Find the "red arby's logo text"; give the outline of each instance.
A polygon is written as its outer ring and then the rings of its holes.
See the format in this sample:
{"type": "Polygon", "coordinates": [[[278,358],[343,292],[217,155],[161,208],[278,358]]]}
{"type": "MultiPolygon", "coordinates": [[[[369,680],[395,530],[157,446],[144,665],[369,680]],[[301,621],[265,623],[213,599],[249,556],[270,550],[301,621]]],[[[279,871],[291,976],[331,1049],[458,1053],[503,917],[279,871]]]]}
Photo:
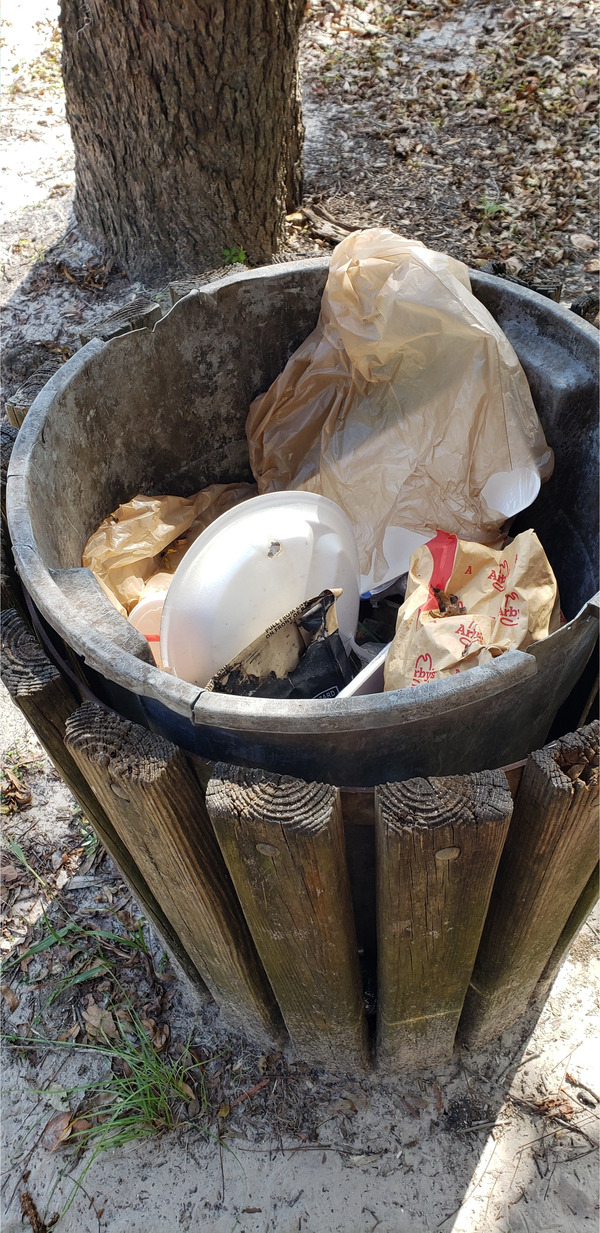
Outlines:
{"type": "Polygon", "coordinates": [[[432,660],[430,654],[422,654],[416,657],[412,683],[412,687],[435,680],[436,674],[432,667],[432,660]]]}
{"type": "Polygon", "coordinates": [[[487,577],[492,583],[493,588],[499,592],[504,591],[509,573],[509,567],[508,562],[505,560],[498,564],[498,572],[493,569],[487,577]]]}
{"type": "Polygon", "coordinates": [[[520,615],[520,607],[514,605],[513,601],[518,600],[518,595],[516,591],[505,595],[505,600],[504,607],[500,606],[499,615],[500,619],[500,623],[506,626],[515,626],[519,623],[520,615]]]}
{"type": "Polygon", "coordinates": [[[456,632],[463,647],[463,655],[465,655],[472,645],[476,643],[483,645],[483,635],[481,630],[475,622],[471,621],[468,626],[463,623],[457,627],[456,632]]]}

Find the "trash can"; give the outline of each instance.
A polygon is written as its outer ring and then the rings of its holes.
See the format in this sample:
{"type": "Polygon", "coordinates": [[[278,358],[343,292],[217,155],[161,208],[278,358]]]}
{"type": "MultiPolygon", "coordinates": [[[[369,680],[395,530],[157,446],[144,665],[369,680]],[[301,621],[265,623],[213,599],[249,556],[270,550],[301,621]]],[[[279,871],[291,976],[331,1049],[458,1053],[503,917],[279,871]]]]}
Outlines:
{"type": "Polygon", "coordinates": [[[154,326],[105,341],[91,340],[54,375],[33,403],[14,446],[7,487],[8,516],[16,564],[47,648],[72,676],[82,696],[94,697],[209,762],[226,761],[348,787],[362,787],[419,776],[466,773],[511,764],[544,743],[555,716],[583,672],[597,640],[598,606],[597,386],[598,332],[568,311],[522,287],[481,273],[471,273],[472,288],[509,337],[525,370],[546,436],[555,453],[555,472],[534,503],[513,523],[513,534],[532,525],[539,536],[557,576],[565,622],[555,634],[523,651],[510,651],[486,665],[418,688],[348,699],[282,701],[217,695],[165,674],[153,665],[146,641],[114,609],[89,571],[81,567],[81,554],[88,537],[106,515],[137,492],[189,495],[210,483],[251,478],[244,427],[250,400],[267,388],[316,323],[328,267],[328,260],[308,260],[238,273],[190,293],[154,326]]]}

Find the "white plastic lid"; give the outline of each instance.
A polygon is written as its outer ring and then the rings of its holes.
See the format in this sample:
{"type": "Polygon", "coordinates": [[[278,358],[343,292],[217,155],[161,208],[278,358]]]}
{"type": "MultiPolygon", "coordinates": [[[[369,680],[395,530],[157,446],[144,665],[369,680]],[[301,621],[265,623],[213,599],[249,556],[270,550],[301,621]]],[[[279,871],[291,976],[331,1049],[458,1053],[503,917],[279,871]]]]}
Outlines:
{"type": "Polygon", "coordinates": [[[359,561],[353,530],[345,513],[333,502],[318,494],[299,492],[278,492],[250,499],[222,515],[199,536],[180,563],[167,594],[162,615],[160,647],[164,667],[183,679],[204,687],[213,674],[292,609],[326,589],[343,589],[337,604],[337,616],[341,637],[347,645],[355,634],[359,604],[359,561]]]}
{"type": "Polygon", "coordinates": [[[391,583],[408,571],[411,556],[418,548],[427,543],[431,536],[431,532],[423,533],[418,533],[403,527],[390,525],[385,530],[383,541],[383,552],[388,563],[388,569],[378,583],[374,586],[374,563],[369,575],[363,575],[361,579],[361,594],[364,599],[376,595],[389,587],[391,583]]]}
{"type": "Polygon", "coordinates": [[[539,474],[531,468],[518,468],[510,472],[502,472],[493,474],[488,480],[482,490],[481,495],[490,509],[511,518],[534,502],[540,490],[541,482],[539,474]]]}

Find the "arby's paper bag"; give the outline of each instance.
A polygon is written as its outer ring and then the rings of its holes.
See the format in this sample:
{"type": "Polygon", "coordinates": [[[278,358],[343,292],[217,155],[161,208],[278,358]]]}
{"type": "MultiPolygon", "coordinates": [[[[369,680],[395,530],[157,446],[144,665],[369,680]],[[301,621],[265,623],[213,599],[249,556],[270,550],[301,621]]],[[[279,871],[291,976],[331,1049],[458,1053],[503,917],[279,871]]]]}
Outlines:
{"type": "Polygon", "coordinates": [[[560,605],[556,580],[540,541],[532,530],[527,530],[499,551],[440,531],[434,539],[416,551],[411,558],[405,602],[399,609],[395,635],[385,664],[384,689],[392,690],[416,686],[483,664],[510,649],[524,649],[555,631],[560,625],[560,605]]]}
{"type": "Polygon", "coordinates": [[[466,265],[384,228],[372,228],[349,235],[334,249],[316,328],[295,352],[271,388],[252,402],[246,425],[250,462],[260,494],[288,488],[324,494],[343,509],[353,525],[359,551],[362,595],[371,593],[406,571],[411,553],[440,527],[464,539],[499,546],[505,537],[500,528],[517,509],[499,495],[506,487],[530,492],[520,509],[534,499],[540,484],[552,474],[553,458],[536,411],[524,371],[509,340],[484,305],[472,293],[466,265]]]}

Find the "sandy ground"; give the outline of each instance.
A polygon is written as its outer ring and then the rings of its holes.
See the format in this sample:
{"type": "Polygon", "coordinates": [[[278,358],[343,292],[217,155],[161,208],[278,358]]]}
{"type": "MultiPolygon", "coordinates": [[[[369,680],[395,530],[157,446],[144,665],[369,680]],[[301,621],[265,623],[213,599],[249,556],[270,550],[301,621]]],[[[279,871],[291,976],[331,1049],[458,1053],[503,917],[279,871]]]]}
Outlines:
{"type": "MultiPolygon", "coordinates": [[[[484,1051],[456,1056],[446,1067],[389,1081],[378,1077],[330,1076],[304,1068],[296,1059],[274,1064],[262,1096],[244,1101],[229,1119],[185,1117],[177,1130],[74,1164],[61,1148],[49,1152],[42,1141],[46,1122],[69,1103],[68,1091],[107,1073],[107,1063],[88,1053],[51,1044],[33,1050],[3,1047],[3,1231],[22,1230],[20,1196],[27,1190],[47,1221],[74,1199],[56,1227],[63,1233],[162,1233],[204,1229],[217,1233],[476,1233],[585,1233],[597,1227],[598,1061],[598,917],[585,924],[545,1004],[484,1051]],[[278,1095],[294,1091],[296,1133],[278,1095]]],[[[55,274],[46,251],[69,227],[73,182],[73,161],[57,67],[56,8],[45,0],[9,0],[5,7],[3,62],[8,94],[4,115],[7,134],[2,153],[2,258],[9,378],[11,388],[58,349],[78,346],[78,328],[101,307],[105,312],[135,294],[138,287],[113,275],[100,292],[55,274]]],[[[63,849],[77,848],[81,822],[74,804],[3,689],[3,759],[41,759],[23,777],[32,794],[31,806],[6,818],[5,834],[19,841],[33,866],[46,872],[63,849]]],[[[249,1043],[232,1036],[212,1005],[198,1004],[182,973],[171,967],[173,979],[165,1009],[175,1055],[189,1036],[212,1055],[229,1055],[242,1092],[251,1088],[265,1063],[249,1043]]],[[[343,99],[308,105],[309,172],[316,184],[335,151],[327,149],[332,124],[344,124],[343,99]]],[[[25,886],[1,939],[4,953],[39,925],[42,900],[34,884],[25,886]]],[[[44,993],[13,981],[20,1005],[4,1005],[5,1032],[22,1034],[44,1010],[44,993]]],[[[88,876],[79,908],[103,898],[107,912],[124,891],[117,872],[107,860],[88,876]]],[[[73,1021],[78,995],[70,994],[54,1003],[50,1043],[73,1021]]],[[[585,286],[585,268],[594,262],[588,251],[567,271],[573,291],[585,286]]],[[[332,56],[329,16],[315,43],[315,55],[332,56]]],[[[65,865],[67,873],[55,896],[74,896],[77,873],[65,865]]],[[[388,221],[385,192],[364,221],[388,221]]],[[[342,165],[353,144],[344,129],[335,149],[342,165]]],[[[340,202],[347,212],[352,204],[340,169],[340,202]]],[[[310,238],[301,237],[301,251],[322,251],[310,238]]],[[[94,253],[82,247],[79,260],[94,262],[94,253]]],[[[156,957],[162,949],[156,939],[150,942],[156,957]]]]}

